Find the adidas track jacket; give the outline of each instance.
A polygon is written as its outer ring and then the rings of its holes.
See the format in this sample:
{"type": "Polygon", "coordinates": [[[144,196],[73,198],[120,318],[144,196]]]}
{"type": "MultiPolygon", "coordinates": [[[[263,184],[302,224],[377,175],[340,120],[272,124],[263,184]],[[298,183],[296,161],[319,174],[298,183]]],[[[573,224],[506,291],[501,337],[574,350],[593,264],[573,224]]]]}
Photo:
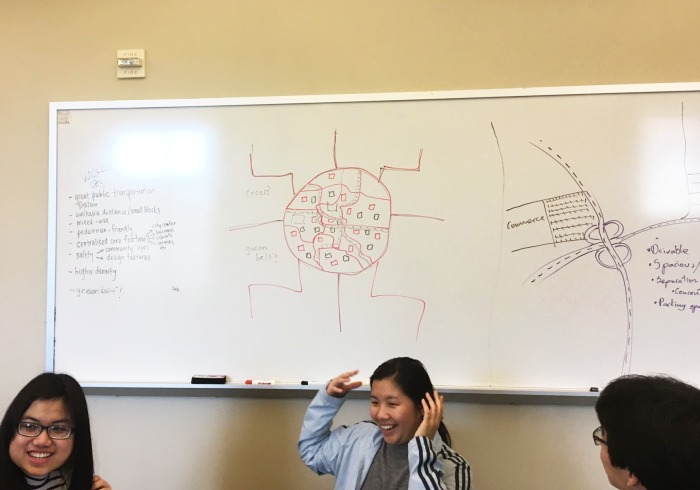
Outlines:
{"type": "MultiPolygon", "coordinates": [[[[346,399],[329,396],[324,387],[317,394],[308,408],[303,421],[298,447],[303,462],[310,468],[319,474],[333,474],[336,480],[335,490],[360,490],[382,441],[381,430],[372,422],[363,422],[330,430],[334,418],[346,399]]],[[[416,437],[409,442],[408,448],[409,470],[409,490],[473,490],[469,465],[460,455],[442,442],[437,432],[432,441],[425,437],[416,437]]]]}

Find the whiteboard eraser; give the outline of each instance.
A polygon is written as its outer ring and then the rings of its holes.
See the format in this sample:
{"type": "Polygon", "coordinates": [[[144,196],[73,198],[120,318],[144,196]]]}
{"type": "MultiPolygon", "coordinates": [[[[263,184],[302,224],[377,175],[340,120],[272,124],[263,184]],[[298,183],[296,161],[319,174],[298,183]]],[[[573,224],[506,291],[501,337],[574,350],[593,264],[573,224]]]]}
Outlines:
{"type": "Polygon", "coordinates": [[[226,375],[194,375],[191,380],[191,384],[225,384],[226,380],[226,375]]]}

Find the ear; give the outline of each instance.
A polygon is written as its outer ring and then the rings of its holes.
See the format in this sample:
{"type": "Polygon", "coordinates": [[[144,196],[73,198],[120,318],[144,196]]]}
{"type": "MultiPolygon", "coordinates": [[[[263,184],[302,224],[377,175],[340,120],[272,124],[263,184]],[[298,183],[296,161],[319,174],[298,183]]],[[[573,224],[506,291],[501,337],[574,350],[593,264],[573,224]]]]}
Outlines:
{"type": "Polygon", "coordinates": [[[639,489],[645,489],[645,487],[644,487],[636,476],[636,475],[628,471],[628,478],[626,484],[628,488],[639,489]]]}

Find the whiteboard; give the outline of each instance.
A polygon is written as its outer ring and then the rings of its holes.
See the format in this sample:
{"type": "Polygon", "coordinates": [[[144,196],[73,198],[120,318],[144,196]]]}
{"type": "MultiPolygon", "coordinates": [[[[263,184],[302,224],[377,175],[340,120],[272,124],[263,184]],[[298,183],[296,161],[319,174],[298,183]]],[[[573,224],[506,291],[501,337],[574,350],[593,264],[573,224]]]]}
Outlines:
{"type": "Polygon", "coordinates": [[[226,374],[233,382],[253,378],[292,382],[328,379],[341,371],[358,368],[366,380],[379,363],[394,356],[410,356],[423,360],[437,386],[573,389],[601,386],[620,374],[663,372],[700,384],[700,84],[664,85],[222,99],[56,102],[50,104],[49,253],[46,368],[72,374],[83,383],[188,383],[192,374],[226,374]]]}

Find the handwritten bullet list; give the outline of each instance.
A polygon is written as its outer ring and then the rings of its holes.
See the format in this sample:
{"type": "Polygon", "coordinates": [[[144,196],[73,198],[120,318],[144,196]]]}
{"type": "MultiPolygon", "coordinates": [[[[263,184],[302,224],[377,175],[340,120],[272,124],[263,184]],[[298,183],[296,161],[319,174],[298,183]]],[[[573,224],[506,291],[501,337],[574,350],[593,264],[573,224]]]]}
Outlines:
{"type": "Polygon", "coordinates": [[[67,210],[65,231],[67,235],[69,266],[67,272],[72,279],[68,289],[78,297],[97,296],[111,296],[120,297],[124,290],[120,282],[125,271],[124,266],[130,264],[129,274],[135,273],[133,267],[142,267],[156,259],[158,255],[166,253],[176,245],[177,221],[169,218],[158,200],[158,189],[154,187],[132,187],[107,189],[104,185],[102,173],[91,168],[83,178],[83,185],[89,189],[67,196],[67,210]]]}
{"type": "Polygon", "coordinates": [[[651,282],[660,289],[659,296],[654,297],[653,304],[670,311],[685,312],[692,314],[700,313],[700,253],[681,243],[672,243],[667,246],[655,243],[645,249],[650,259],[648,266],[652,272],[651,282]]]}

